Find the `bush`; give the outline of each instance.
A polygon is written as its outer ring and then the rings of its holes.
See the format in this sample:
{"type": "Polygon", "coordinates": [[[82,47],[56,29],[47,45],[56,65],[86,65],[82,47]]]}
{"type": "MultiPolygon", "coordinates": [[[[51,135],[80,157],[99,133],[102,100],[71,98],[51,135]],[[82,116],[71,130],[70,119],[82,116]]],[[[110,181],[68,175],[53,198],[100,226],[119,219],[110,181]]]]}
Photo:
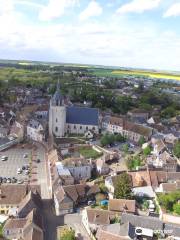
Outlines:
{"type": "Polygon", "coordinates": [[[144,149],[143,148],[143,153],[146,157],[147,156],[151,154],[151,150],[152,150],[150,146],[148,146],[144,149]]]}
{"type": "Polygon", "coordinates": [[[62,233],[61,234],[60,240],[75,240],[76,239],[75,235],[75,231],[71,229],[64,229],[62,233]]]}
{"type": "Polygon", "coordinates": [[[177,213],[175,214],[180,215],[180,203],[177,203],[173,205],[173,209],[174,213],[177,213]]]}

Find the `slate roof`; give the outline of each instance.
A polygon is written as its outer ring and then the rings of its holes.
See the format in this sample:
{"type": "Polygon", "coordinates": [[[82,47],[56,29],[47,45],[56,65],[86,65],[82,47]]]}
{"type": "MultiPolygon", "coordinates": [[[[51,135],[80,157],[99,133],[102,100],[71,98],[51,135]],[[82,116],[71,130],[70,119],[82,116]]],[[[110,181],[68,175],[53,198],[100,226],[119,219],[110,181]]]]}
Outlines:
{"type": "Polygon", "coordinates": [[[158,219],[158,218],[146,216],[138,216],[131,214],[123,213],[121,217],[121,222],[124,223],[130,222],[133,226],[139,227],[146,228],[154,230],[163,230],[163,222],[158,219]]]}
{"type": "Polygon", "coordinates": [[[67,107],[66,116],[66,122],[70,124],[75,124],[90,125],[94,125],[98,126],[99,122],[99,113],[98,109],[94,108],[79,107],[73,106],[69,106],[71,107],[67,107]]]}

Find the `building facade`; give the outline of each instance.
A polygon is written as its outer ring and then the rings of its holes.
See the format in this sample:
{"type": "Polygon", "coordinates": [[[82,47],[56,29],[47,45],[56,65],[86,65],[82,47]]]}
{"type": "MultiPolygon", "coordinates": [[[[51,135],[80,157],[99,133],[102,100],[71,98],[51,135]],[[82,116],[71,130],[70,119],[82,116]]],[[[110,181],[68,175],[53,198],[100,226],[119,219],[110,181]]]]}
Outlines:
{"type": "Polygon", "coordinates": [[[49,118],[49,135],[51,136],[60,137],[64,137],[66,133],[69,134],[84,134],[88,131],[91,130],[95,133],[99,133],[99,113],[98,109],[85,107],[67,106],[66,106],[64,97],[61,94],[59,85],[58,83],[57,89],[54,95],[50,101],[49,118]]]}

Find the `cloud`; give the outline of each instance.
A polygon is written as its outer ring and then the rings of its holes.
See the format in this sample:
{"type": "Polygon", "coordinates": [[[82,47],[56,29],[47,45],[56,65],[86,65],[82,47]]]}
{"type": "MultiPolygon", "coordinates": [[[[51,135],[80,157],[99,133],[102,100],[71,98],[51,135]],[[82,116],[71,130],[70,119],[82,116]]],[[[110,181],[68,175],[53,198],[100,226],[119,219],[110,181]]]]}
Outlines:
{"type": "Polygon", "coordinates": [[[176,3],[174,4],[164,13],[163,17],[173,17],[180,16],[180,3],[176,3]]]}
{"type": "Polygon", "coordinates": [[[14,0],[14,3],[20,5],[28,6],[38,8],[43,8],[43,5],[35,2],[30,1],[32,2],[25,0],[14,0]]]}
{"type": "Polygon", "coordinates": [[[142,13],[146,11],[151,10],[158,7],[161,1],[162,0],[134,0],[130,2],[126,4],[125,4],[119,8],[117,9],[117,13],[121,14],[132,13],[142,13]]]}
{"type": "Polygon", "coordinates": [[[103,10],[99,3],[94,0],[90,2],[85,10],[81,12],[80,16],[79,14],[79,19],[82,21],[89,19],[90,17],[99,16],[102,14],[103,10]]]}
{"type": "Polygon", "coordinates": [[[49,0],[49,1],[48,5],[44,6],[42,9],[39,14],[39,19],[43,21],[48,21],[53,19],[58,18],[64,15],[67,9],[74,6],[79,3],[79,0],[49,0]]]}

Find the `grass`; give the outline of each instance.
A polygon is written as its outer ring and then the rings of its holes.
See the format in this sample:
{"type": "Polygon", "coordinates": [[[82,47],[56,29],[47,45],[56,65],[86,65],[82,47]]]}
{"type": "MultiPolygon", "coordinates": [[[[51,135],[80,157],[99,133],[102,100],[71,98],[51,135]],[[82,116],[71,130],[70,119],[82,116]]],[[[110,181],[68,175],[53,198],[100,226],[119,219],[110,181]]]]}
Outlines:
{"type": "Polygon", "coordinates": [[[85,157],[86,158],[90,158],[95,159],[102,156],[103,154],[104,153],[100,153],[95,150],[91,148],[88,148],[82,147],[79,149],[79,153],[85,157]]]}

